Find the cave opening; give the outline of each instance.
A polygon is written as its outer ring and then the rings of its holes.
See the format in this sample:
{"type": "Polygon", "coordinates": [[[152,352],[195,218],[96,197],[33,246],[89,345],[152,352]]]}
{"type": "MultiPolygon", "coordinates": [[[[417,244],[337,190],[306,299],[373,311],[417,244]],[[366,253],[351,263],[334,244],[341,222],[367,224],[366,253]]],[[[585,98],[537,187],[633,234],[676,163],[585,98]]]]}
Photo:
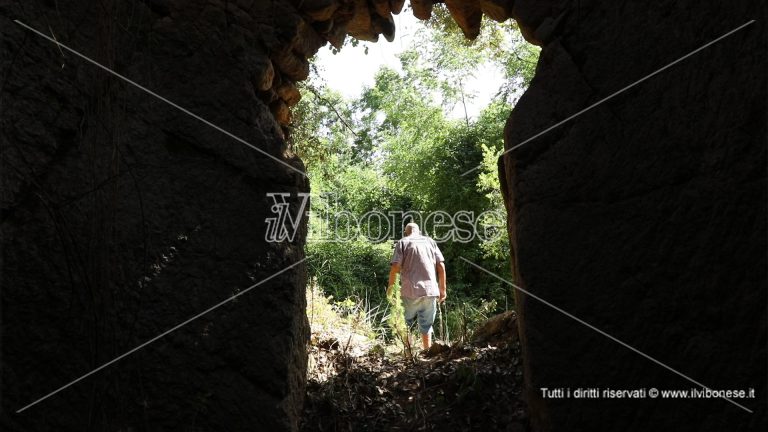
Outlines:
{"type": "MultiPolygon", "coordinates": [[[[563,0],[411,0],[411,11],[443,31],[445,51],[423,42],[398,66],[376,73],[362,97],[335,94],[311,77],[311,56],[325,44],[396,36],[391,12],[404,10],[404,0],[110,0],[101,2],[0,1],[0,199],[2,360],[0,428],[4,430],[293,430],[365,424],[383,430],[396,418],[410,428],[541,430],[762,430],[765,417],[766,275],[765,30],[759,3],[680,0],[650,7],[642,2],[587,2],[563,0]],[[437,308],[436,339],[452,341],[452,348],[415,361],[376,341],[387,315],[382,297],[393,242],[411,219],[433,237],[447,237],[448,302],[437,308]],[[528,89],[511,112],[501,104],[473,115],[463,75],[441,76],[426,60],[433,56],[458,71],[483,53],[456,42],[465,36],[483,41],[485,16],[500,21],[543,49],[528,89]],[[713,389],[743,390],[746,397],[666,399],[592,398],[593,388],[620,390],[607,395],[648,395],[650,388],[703,390],[699,382],[713,389]],[[630,349],[525,296],[513,297],[501,280],[484,279],[483,271],[496,265],[520,286],[631,344],[630,349]],[[326,319],[346,334],[312,338],[310,328],[326,319]],[[502,125],[506,151],[537,136],[536,142],[495,160],[502,125]],[[516,308],[520,316],[486,320],[493,312],[516,308]],[[338,242],[310,241],[330,226],[338,242]],[[303,223],[304,202],[317,220],[303,223]],[[312,375],[307,385],[307,337],[312,375]],[[310,189],[305,169],[317,172],[310,189]],[[338,209],[338,218],[317,218],[338,209]],[[502,215],[484,212],[502,205],[502,215]]],[[[527,59],[519,50],[511,63],[527,59]]]]}
{"type": "Polygon", "coordinates": [[[522,364],[515,319],[515,293],[505,281],[513,280],[505,212],[496,160],[504,150],[504,127],[513,107],[532,79],[540,50],[526,40],[508,12],[483,17],[483,10],[429,2],[414,2],[403,10],[387,10],[380,1],[370,12],[372,26],[385,15],[396,27],[383,29],[384,43],[354,15],[349,38],[321,51],[309,62],[308,78],[297,84],[299,97],[293,97],[286,133],[312,182],[309,203],[308,230],[305,252],[308,258],[307,313],[311,333],[308,351],[308,390],[303,423],[305,429],[378,427],[383,428],[410,428],[429,417],[429,424],[454,429],[480,424],[527,428],[527,411],[522,400],[522,364]],[[406,327],[397,283],[392,296],[386,294],[394,245],[409,222],[417,223],[423,234],[435,240],[447,267],[449,297],[438,305],[432,325],[433,346],[423,350],[415,329],[406,327]],[[442,388],[439,393],[424,390],[428,385],[442,388]],[[480,399],[486,403],[465,403],[464,399],[480,399]],[[335,406],[331,416],[322,407],[335,406]],[[431,375],[429,384],[418,375],[431,375]]]}

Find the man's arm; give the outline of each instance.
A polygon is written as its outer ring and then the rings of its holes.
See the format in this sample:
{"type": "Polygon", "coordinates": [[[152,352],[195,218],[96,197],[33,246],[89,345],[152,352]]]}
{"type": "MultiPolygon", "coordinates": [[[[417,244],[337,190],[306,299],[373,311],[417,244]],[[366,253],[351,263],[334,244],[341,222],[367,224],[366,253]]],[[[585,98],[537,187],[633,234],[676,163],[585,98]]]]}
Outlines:
{"type": "Polygon", "coordinates": [[[436,266],[437,275],[438,279],[438,285],[440,294],[439,299],[440,303],[444,302],[447,296],[446,281],[446,271],[444,262],[440,261],[436,266]]]}
{"type": "Polygon", "coordinates": [[[388,285],[386,294],[388,297],[392,294],[392,290],[395,283],[397,274],[400,272],[400,263],[392,263],[390,269],[388,285]]]}

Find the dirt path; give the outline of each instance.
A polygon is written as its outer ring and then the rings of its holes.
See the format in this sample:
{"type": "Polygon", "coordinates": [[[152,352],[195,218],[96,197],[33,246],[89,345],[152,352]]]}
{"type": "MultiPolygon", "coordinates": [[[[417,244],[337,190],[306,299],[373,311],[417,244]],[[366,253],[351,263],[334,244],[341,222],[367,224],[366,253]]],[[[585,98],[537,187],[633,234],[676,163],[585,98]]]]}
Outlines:
{"type": "Polygon", "coordinates": [[[311,347],[310,353],[312,368],[307,390],[302,431],[427,431],[432,430],[451,431],[472,430],[495,431],[528,431],[528,423],[525,405],[521,400],[522,376],[518,343],[479,347],[455,347],[432,357],[418,356],[412,361],[374,349],[357,357],[350,355],[337,343],[330,342],[311,347]]]}

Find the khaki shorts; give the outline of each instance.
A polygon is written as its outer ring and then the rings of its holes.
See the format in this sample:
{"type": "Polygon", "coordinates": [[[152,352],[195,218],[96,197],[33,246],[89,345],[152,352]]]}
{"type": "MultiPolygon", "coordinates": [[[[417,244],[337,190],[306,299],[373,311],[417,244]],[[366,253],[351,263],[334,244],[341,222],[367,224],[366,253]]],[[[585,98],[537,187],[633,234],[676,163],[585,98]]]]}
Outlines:
{"type": "Polygon", "coordinates": [[[424,296],[416,299],[402,298],[405,314],[405,319],[409,328],[411,328],[418,321],[419,328],[422,334],[427,334],[432,331],[432,327],[436,313],[436,307],[437,297],[428,297],[424,296]]]}

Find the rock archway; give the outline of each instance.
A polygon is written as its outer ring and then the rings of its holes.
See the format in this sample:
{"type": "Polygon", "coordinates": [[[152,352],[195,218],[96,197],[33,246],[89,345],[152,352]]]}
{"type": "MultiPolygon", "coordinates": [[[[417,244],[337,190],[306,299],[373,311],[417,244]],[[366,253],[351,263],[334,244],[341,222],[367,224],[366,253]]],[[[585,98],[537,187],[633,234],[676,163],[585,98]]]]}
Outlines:
{"type": "MultiPolygon", "coordinates": [[[[13,411],[207,307],[302,260],[303,228],[293,242],[266,243],[262,221],[271,216],[268,192],[302,193],[310,187],[284,138],[292,105],[299,101],[295,83],[307,77],[309,57],[327,42],[339,47],[347,34],[367,41],[395,34],[391,14],[402,11],[404,0],[179,0],[105,1],[97,4],[2,0],[0,4],[0,141],[2,145],[2,430],[142,430],[187,428],[193,430],[297,429],[305,369],[304,271],[301,264],[226,306],[22,414],[13,411]],[[13,22],[15,18],[159,93],[284,162],[279,163],[61,49],[13,22]]],[[[761,21],[642,86],[507,155],[500,165],[518,284],[714,388],[755,388],[765,398],[765,40],[761,21]]],[[[693,1],[663,3],[502,0],[444,1],[468,38],[476,35],[483,15],[499,20],[515,18],[527,39],[543,47],[536,77],[510,118],[505,138],[508,147],[748,20],[766,16],[757,5],[693,1]]],[[[747,429],[765,419],[765,403],[741,401],[758,412],[750,415],[722,400],[606,401],[543,399],[538,388],[560,386],[689,388],[690,383],[523,295],[518,297],[533,426],[539,430],[747,429]]],[[[433,6],[432,0],[410,0],[413,13],[424,20],[433,6]]]]}

